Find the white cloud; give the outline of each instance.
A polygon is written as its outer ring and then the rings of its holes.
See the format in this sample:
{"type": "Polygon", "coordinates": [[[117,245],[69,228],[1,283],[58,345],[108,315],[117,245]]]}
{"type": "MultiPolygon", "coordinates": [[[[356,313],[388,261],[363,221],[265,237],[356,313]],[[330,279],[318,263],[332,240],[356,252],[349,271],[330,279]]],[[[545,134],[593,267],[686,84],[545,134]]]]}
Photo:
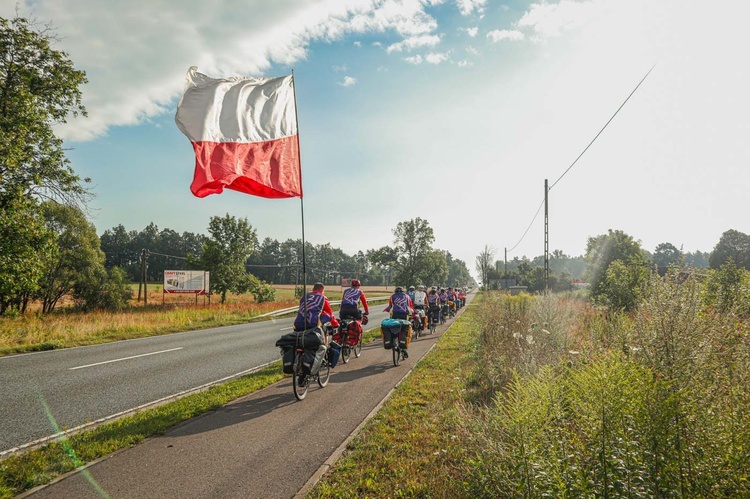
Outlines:
{"type": "Polygon", "coordinates": [[[465,60],[463,60],[458,62],[458,66],[462,68],[466,67],[470,67],[474,65],[473,64],[471,61],[465,60]]]}
{"type": "Polygon", "coordinates": [[[60,40],[57,47],[67,52],[77,68],[86,71],[89,82],[82,91],[89,117],[72,120],[58,130],[65,139],[76,141],[90,140],[105,135],[110,127],[135,125],[171,111],[184,86],[184,75],[189,67],[198,65],[199,71],[212,76],[243,75],[262,75],[275,65],[292,65],[306,58],[309,44],[315,41],[336,41],[348,35],[393,32],[407,39],[431,33],[437,28],[437,21],[425,11],[431,3],[418,0],[296,0],[292,2],[269,2],[265,0],[246,0],[238,11],[231,0],[181,0],[106,2],[98,0],[36,0],[20,3],[20,15],[52,23],[60,40]]]}
{"type": "Polygon", "coordinates": [[[357,47],[361,47],[362,45],[360,41],[356,41],[352,43],[354,44],[353,45],[357,47]]]}
{"type": "Polygon", "coordinates": [[[333,71],[338,72],[344,72],[348,70],[347,65],[345,64],[339,66],[337,65],[335,65],[332,67],[333,71]]]}
{"type": "Polygon", "coordinates": [[[474,36],[475,38],[478,33],[478,27],[472,27],[468,28],[465,28],[465,30],[469,36],[473,38],[474,36]]]}
{"type": "Polygon", "coordinates": [[[401,52],[405,50],[410,51],[416,48],[424,47],[428,46],[433,47],[440,43],[440,36],[436,35],[423,35],[419,36],[411,37],[399,42],[389,45],[387,51],[388,53],[397,52],[401,52]]]}
{"type": "Polygon", "coordinates": [[[378,47],[382,47],[384,45],[381,43],[382,42],[376,41],[372,43],[372,46],[378,47]]]}
{"type": "Polygon", "coordinates": [[[530,5],[530,8],[516,24],[517,28],[531,28],[535,34],[544,37],[551,37],[558,36],[565,31],[582,27],[595,19],[603,17],[604,11],[607,7],[606,2],[580,2],[568,0],[563,0],[557,4],[538,3],[530,5]]]}
{"type": "Polygon", "coordinates": [[[449,59],[449,55],[446,53],[430,53],[425,56],[425,61],[431,64],[435,64],[436,65],[441,63],[449,59]]]}
{"type": "Polygon", "coordinates": [[[487,33],[487,38],[493,42],[498,42],[504,40],[509,40],[514,41],[523,40],[525,37],[523,33],[519,31],[515,30],[494,30],[487,33]]]}
{"type": "Polygon", "coordinates": [[[471,54],[475,55],[479,55],[479,50],[474,47],[475,46],[469,45],[466,47],[466,51],[471,54]]]}
{"type": "Polygon", "coordinates": [[[417,55],[403,58],[405,59],[403,60],[411,64],[417,65],[421,64],[423,60],[421,56],[417,54],[417,55]]]}
{"type": "Polygon", "coordinates": [[[466,16],[471,15],[475,10],[478,14],[482,14],[482,13],[486,4],[486,0],[456,0],[456,3],[462,15],[466,16]]]}
{"type": "Polygon", "coordinates": [[[349,76],[345,76],[343,81],[337,84],[343,87],[349,87],[354,85],[357,83],[357,79],[349,76]]]}

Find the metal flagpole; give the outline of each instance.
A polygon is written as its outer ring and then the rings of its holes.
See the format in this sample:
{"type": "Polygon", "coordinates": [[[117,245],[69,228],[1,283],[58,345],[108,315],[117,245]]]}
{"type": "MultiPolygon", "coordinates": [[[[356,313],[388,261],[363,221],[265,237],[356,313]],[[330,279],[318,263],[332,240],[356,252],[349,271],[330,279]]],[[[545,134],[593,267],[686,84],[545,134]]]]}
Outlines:
{"type": "Polygon", "coordinates": [[[294,71],[292,68],[292,78],[294,98],[295,114],[295,120],[297,131],[298,161],[300,188],[301,225],[302,235],[302,262],[303,284],[303,294],[302,299],[305,309],[304,318],[305,330],[309,329],[307,321],[308,313],[306,295],[307,278],[306,267],[305,233],[304,210],[304,205],[302,187],[301,151],[299,138],[300,132],[299,127],[297,107],[296,88],[296,81],[294,75],[294,71]]]}

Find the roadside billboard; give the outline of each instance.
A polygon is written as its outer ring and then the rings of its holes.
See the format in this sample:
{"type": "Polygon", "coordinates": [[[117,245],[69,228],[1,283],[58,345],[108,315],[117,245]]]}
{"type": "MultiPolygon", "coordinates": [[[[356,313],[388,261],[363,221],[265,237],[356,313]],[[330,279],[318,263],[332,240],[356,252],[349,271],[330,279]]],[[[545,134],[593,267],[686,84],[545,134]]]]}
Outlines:
{"type": "Polygon", "coordinates": [[[209,272],[200,270],[196,271],[172,270],[164,270],[164,277],[163,293],[180,293],[202,295],[209,294],[210,285],[209,284],[209,272]]]}

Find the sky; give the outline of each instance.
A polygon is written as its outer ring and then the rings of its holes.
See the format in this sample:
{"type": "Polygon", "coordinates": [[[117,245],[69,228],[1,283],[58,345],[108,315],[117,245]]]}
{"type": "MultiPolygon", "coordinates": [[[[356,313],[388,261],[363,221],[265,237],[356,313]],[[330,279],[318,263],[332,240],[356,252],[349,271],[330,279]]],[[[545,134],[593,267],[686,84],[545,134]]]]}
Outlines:
{"type": "Polygon", "coordinates": [[[747,190],[750,177],[750,57],[750,32],[745,25],[750,6],[746,1],[644,0],[517,1],[513,0],[103,0],[0,0],[0,17],[26,16],[55,27],[57,49],[64,50],[89,80],[82,90],[89,117],[72,120],[59,128],[75,172],[92,180],[91,220],[99,234],[122,223],[127,230],[141,230],[152,222],[162,229],[206,233],[210,217],[228,214],[248,219],[260,237],[300,238],[300,199],[268,200],[230,191],[200,199],[189,193],[195,163],[192,147],[173,122],[189,66],[209,76],[283,76],[294,70],[300,135],[306,239],[315,245],[328,243],[349,253],[391,245],[396,224],[421,216],[435,231],[435,246],[465,261],[474,274],[476,256],[489,244],[500,259],[544,254],[544,231],[543,202],[545,178],[554,186],[549,192],[549,245],[573,257],[585,253],[587,238],[622,229],[650,251],[665,241],[687,251],[711,251],[726,229],[750,233],[747,190]],[[582,157],[572,164],[652,67],[650,74],[582,157]]]}

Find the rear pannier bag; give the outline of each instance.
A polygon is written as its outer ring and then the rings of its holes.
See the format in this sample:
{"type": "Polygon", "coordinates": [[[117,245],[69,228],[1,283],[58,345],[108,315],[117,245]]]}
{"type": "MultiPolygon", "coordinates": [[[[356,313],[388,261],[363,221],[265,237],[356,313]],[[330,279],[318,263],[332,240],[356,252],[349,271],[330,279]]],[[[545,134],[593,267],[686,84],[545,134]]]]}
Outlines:
{"type": "Polygon", "coordinates": [[[296,349],[294,348],[288,348],[283,350],[282,351],[282,359],[283,373],[288,374],[293,374],[293,365],[296,349]]]}

